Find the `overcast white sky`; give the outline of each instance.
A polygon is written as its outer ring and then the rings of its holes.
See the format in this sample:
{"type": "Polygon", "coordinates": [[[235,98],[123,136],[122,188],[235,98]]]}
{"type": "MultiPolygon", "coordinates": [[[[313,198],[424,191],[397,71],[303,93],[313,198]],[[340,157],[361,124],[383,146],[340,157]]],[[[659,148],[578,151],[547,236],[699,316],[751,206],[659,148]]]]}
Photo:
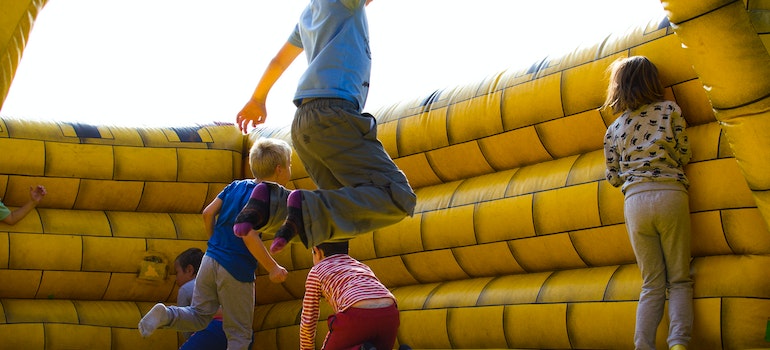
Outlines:
{"type": "MultiPolygon", "coordinates": [[[[249,97],[268,62],[286,40],[307,0],[50,0],[38,17],[9,93],[0,114],[10,117],[72,121],[100,124],[135,126],[191,125],[234,121],[236,114],[249,97]]],[[[407,99],[426,96],[435,90],[475,81],[508,68],[518,70],[549,56],[560,56],[580,46],[595,44],[611,33],[620,32],[663,16],[662,6],[658,0],[559,0],[537,1],[494,0],[376,0],[368,8],[373,69],[367,111],[407,99]]],[[[304,56],[300,56],[274,87],[268,99],[268,124],[282,125],[290,122],[294,109],[291,102],[298,78],[305,66],[304,56]]]]}

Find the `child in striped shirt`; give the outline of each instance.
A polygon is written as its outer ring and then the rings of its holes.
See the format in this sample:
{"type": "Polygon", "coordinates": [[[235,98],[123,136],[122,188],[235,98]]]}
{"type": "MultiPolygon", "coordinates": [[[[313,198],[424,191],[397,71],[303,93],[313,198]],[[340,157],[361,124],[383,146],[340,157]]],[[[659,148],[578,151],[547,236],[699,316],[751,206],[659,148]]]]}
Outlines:
{"type": "Polygon", "coordinates": [[[305,350],[313,350],[319,313],[319,299],[324,296],[336,314],[329,316],[327,321],[329,330],[324,341],[322,349],[328,350],[343,349],[392,349],[395,343],[399,324],[399,313],[394,296],[378,279],[369,267],[348,255],[348,241],[322,243],[312,248],[314,266],[307,275],[300,327],[300,349],[305,350]]]}

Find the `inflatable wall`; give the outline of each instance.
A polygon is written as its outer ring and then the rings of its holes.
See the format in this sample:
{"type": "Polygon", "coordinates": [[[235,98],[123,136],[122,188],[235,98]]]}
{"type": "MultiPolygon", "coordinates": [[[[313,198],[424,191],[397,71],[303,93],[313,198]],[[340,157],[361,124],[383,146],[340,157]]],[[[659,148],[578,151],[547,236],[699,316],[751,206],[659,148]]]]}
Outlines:
{"type": "MultiPolygon", "coordinates": [[[[624,225],[622,193],[604,180],[603,134],[616,116],[601,108],[607,81],[606,67],[620,56],[647,55],[659,68],[668,98],[678,102],[687,121],[694,160],[685,169],[691,183],[692,269],[695,282],[693,349],[769,348],[764,332],[770,312],[770,54],[770,2],[668,0],[663,5],[670,15],[559,57],[549,57],[528,67],[507,70],[480,80],[377,109],[380,141],[411,181],[419,198],[416,215],[388,228],[359,236],[351,242],[351,255],[367,263],[398,298],[402,321],[397,342],[419,349],[501,349],[505,348],[592,349],[632,349],[635,312],[641,281],[624,225]]],[[[176,331],[162,330],[143,340],[135,325],[156,301],[173,303],[176,295],[170,260],[189,246],[205,247],[206,239],[200,211],[230,180],[249,176],[245,161],[249,145],[259,137],[289,138],[289,127],[261,128],[245,137],[232,125],[170,128],[132,128],[59,122],[35,122],[6,117],[0,118],[0,196],[9,207],[23,205],[30,185],[43,184],[50,190],[42,205],[16,226],[0,225],[0,348],[19,349],[176,349],[179,345],[176,331]]],[[[271,284],[263,270],[258,271],[254,349],[298,349],[298,324],[305,277],[312,264],[310,252],[297,243],[275,257],[291,273],[284,284],[271,284]]],[[[35,16],[46,1],[14,0],[0,3],[0,64],[4,99],[35,16]]],[[[314,188],[298,159],[293,160],[292,188],[314,188]]],[[[666,319],[658,331],[658,348],[665,349],[666,319]]],[[[327,325],[321,320],[316,344],[320,346],[327,325]]]]}

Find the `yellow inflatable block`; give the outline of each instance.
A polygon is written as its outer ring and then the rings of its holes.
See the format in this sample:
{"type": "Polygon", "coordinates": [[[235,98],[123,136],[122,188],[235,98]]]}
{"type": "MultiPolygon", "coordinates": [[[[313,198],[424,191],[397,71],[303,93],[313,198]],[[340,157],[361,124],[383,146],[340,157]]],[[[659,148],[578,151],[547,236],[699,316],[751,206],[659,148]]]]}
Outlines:
{"type": "Polygon", "coordinates": [[[37,298],[83,300],[100,300],[103,296],[110,282],[111,274],[103,272],[58,271],[44,271],[42,277],[40,284],[35,297],[37,298]]]}
{"type": "Polygon", "coordinates": [[[10,248],[9,233],[5,232],[0,232],[0,269],[9,269],[9,254],[10,248]]]}
{"type": "Polygon", "coordinates": [[[508,241],[515,258],[526,272],[534,272],[567,269],[581,268],[586,267],[585,263],[577,253],[574,246],[571,241],[568,232],[535,237],[508,241]]]}
{"type": "Polygon", "coordinates": [[[606,129],[604,122],[598,110],[594,109],[539,124],[535,126],[535,130],[546,150],[554,158],[560,158],[602,149],[604,136],[606,129]],[[563,141],[567,139],[571,141],[568,143],[563,141]]]}
{"type": "Polygon", "coordinates": [[[396,122],[382,123],[378,122],[376,129],[377,134],[377,138],[383,146],[385,150],[392,158],[396,158],[400,155],[400,151],[397,144],[398,132],[398,123],[396,122]]]}
{"type": "Polygon", "coordinates": [[[408,217],[396,224],[375,231],[373,235],[374,247],[378,257],[387,257],[421,251],[424,249],[422,239],[420,232],[422,219],[422,214],[417,213],[412,217],[408,217]]]}
{"type": "MultiPolygon", "coordinates": [[[[253,340],[255,344],[260,344],[260,350],[280,350],[276,341],[276,339],[279,339],[278,333],[279,329],[268,329],[266,330],[262,330],[255,332],[253,340]]],[[[297,341],[297,346],[293,348],[299,348],[299,345],[297,341]]]]}
{"type": "Polygon", "coordinates": [[[433,289],[431,293],[422,308],[430,309],[439,308],[467,307],[476,306],[479,296],[484,289],[493,278],[488,276],[487,278],[480,278],[458,281],[451,281],[440,284],[437,288],[433,289]]]}
{"type": "Polygon", "coordinates": [[[427,251],[405,255],[402,258],[407,269],[414,278],[421,283],[426,283],[462,279],[470,277],[462,269],[455,259],[450,249],[443,249],[441,250],[427,251]]]}
{"type": "Polygon", "coordinates": [[[742,349],[754,348],[760,339],[766,339],[766,322],[770,309],[770,301],[766,298],[762,299],[746,298],[732,298],[728,297],[722,299],[722,305],[724,316],[722,320],[722,331],[725,342],[733,345],[737,348],[744,348],[742,349]]]}
{"type": "MultiPolygon", "coordinates": [[[[674,35],[667,35],[654,40],[649,41],[637,46],[631,46],[629,49],[629,56],[640,55],[648,57],[657,66],[659,73],[659,78],[663,86],[674,86],[674,90],[680,84],[687,84],[687,82],[697,79],[697,75],[692,67],[691,62],[686,50],[682,46],[680,40],[674,35]]],[[[677,93],[676,95],[678,105],[681,96],[677,93]]],[[[706,97],[701,85],[700,90],[701,94],[706,97]]],[[[708,106],[708,100],[704,101],[708,106]]],[[[692,123],[696,125],[700,123],[692,123]]]]}
{"type": "Polygon", "coordinates": [[[486,159],[493,168],[499,170],[512,169],[553,159],[553,156],[548,153],[542,143],[534,126],[517,129],[483,138],[478,140],[479,146],[486,159]]]}
{"type": "Polygon", "coordinates": [[[624,224],[616,224],[570,232],[569,235],[577,253],[588,266],[604,266],[628,263],[634,263],[635,259],[626,228],[624,224]]]}
{"type": "Polygon", "coordinates": [[[4,174],[25,174],[39,176],[44,175],[45,167],[45,142],[36,140],[0,138],[0,149],[9,150],[15,150],[12,152],[4,152],[4,158],[0,165],[0,171],[4,174]]]}
{"type": "Polygon", "coordinates": [[[0,269],[0,295],[4,298],[34,298],[38,289],[41,279],[42,271],[38,270],[14,270],[0,269]]]}
{"type": "Polygon", "coordinates": [[[159,213],[114,212],[106,212],[107,216],[111,226],[113,236],[118,237],[151,238],[166,238],[171,239],[176,238],[176,230],[170,217],[169,214],[159,213]]]}
{"type": "Polygon", "coordinates": [[[228,183],[239,174],[232,173],[234,168],[233,163],[232,151],[226,150],[216,150],[206,149],[202,150],[194,149],[185,149],[181,148],[177,150],[178,156],[178,173],[175,181],[186,182],[217,182],[228,183]]]}
{"type": "Polygon", "coordinates": [[[505,305],[504,320],[504,332],[509,348],[537,348],[541,349],[556,348],[572,348],[566,325],[567,304],[533,304],[531,305],[505,305]]]}
{"type": "Polygon", "coordinates": [[[493,172],[494,170],[486,160],[479,147],[478,143],[474,141],[470,141],[427,152],[427,159],[437,176],[444,182],[453,181],[493,172]]]}
{"type": "Polygon", "coordinates": [[[426,304],[429,297],[440,285],[439,283],[426,283],[424,284],[414,284],[402,287],[395,287],[392,291],[398,302],[398,307],[400,311],[411,310],[418,310],[423,309],[426,304]]]}
{"type": "Polygon", "coordinates": [[[761,214],[756,208],[748,208],[744,209],[723,210],[721,213],[721,219],[725,234],[725,238],[729,243],[732,253],[748,255],[752,254],[763,255],[770,254],[770,232],[767,227],[761,214]]]}
{"type": "Polygon", "coordinates": [[[582,184],[590,182],[602,182],[605,178],[605,158],[602,150],[597,150],[595,151],[587,152],[580,155],[576,160],[573,166],[570,170],[566,185],[568,186],[582,184]]]}
{"type": "Polygon", "coordinates": [[[691,212],[695,212],[723,208],[733,208],[752,207],[756,206],[753,196],[745,181],[734,158],[728,158],[696,163],[692,163],[685,167],[685,172],[690,183],[689,194],[691,212]]]}
{"type": "Polygon", "coordinates": [[[558,271],[554,272],[544,284],[538,296],[537,302],[541,303],[602,301],[608,284],[613,274],[618,269],[614,266],[558,271]]]}
{"type": "Polygon", "coordinates": [[[597,195],[598,189],[597,182],[561,188],[549,191],[535,193],[533,200],[533,215],[535,230],[538,235],[543,235],[600,226],[599,208],[597,195]],[[566,213],[570,215],[559,215],[556,213],[566,213]]]}
{"type": "Polygon", "coordinates": [[[694,288],[694,297],[698,298],[728,296],[733,297],[759,298],[770,299],[770,279],[768,279],[767,267],[770,262],[770,256],[766,255],[741,256],[732,255],[725,255],[721,256],[712,256],[696,259],[692,262],[691,267],[693,278],[696,282],[694,288]]]}
{"type": "Polygon", "coordinates": [[[394,163],[403,171],[409,180],[411,186],[415,189],[431,185],[434,185],[442,182],[436,173],[430,167],[429,162],[425,153],[421,153],[410,156],[394,159],[394,163]]]}
{"type": "MultiPolygon", "coordinates": [[[[150,281],[139,279],[136,273],[112,273],[108,286],[101,300],[118,301],[146,301],[150,300],[154,301],[167,300],[171,297],[175,289],[175,283],[174,279],[168,278],[158,281],[150,281]]],[[[142,315],[146,313],[152,305],[142,312],[142,315]]]]}
{"type": "MultiPolygon", "coordinates": [[[[683,111],[683,116],[686,120],[688,124],[688,135],[692,127],[716,122],[716,117],[710,103],[701,81],[697,79],[694,79],[672,86],[673,91],[676,97],[676,101],[683,111]]],[[[689,138],[692,140],[698,138],[689,138]]]]}
{"type": "Polygon", "coordinates": [[[692,154],[691,163],[707,160],[712,160],[720,158],[720,139],[722,136],[722,132],[718,123],[714,122],[710,123],[686,128],[690,147],[692,154]]]}
{"type": "Polygon", "coordinates": [[[508,275],[500,276],[490,281],[479,297],[477,305],[504,305],[527,304],[533,304],[537,302],[538,296],[545,281],[551,276],[552,272],[544,272],[540,273],[531,273],[516,275],[508,275]]]}
{"type": "Polygon", "coordinates": [[[449,145],[447,130],[447,108],[442,108],[434,109],[418,114],[402,118],[398,120],[398,131],[399,135],[396,139],[400,156],[410,155],[444,147],[449,145]],[[421,137],[411,137],[405,136],[414,134],[419,132],[421,137]]]}
{"type": "Polygon", "coordinates": [[[130,328],[135,328],[143,315],[140,314],[136,304],[132,302],[94,301],[76,301],[73,302],[79,317],[80,323],[95,326],[130,328]]]}
{"type": "Polygon", "coordinates": [[[104,145],[73,144],[50,142],[46,144],[45,160],[46,158],[46,176],[83,178],[96,179],[112,179],[114,176],[114,158],[113,147],[104,145]]]}
{"type": "Polygon", "coordinates": [[[722,222],[721,211],[706,211],[691,214],[691,251],[693,256],[702,256],[732,254],[731,249],[726,239],[722,222]]]}
{"type": "Polygon", "coordinates": [[[494,243],[474,245],[464,247],[454,248],[452,250],[460,267],[470,276],[474,277],[489,276],[495,276],[524,273],[524,269],[520,266],[513,256],[506,242],[496,242],[494,243]]]}
{"type": "Polygon", "coordinates": [[[57,324],[45,324],[45,339],[47,344],[55,344],[55,347],[62,349],[83,349],[87,348],[96,349],[104,349],[111,348],[111,330],[107,327],[100,327],[83,325],[57,324]]]}
{"type": "Polygon", "coordinates": [[[270,309],[265,313],[262,319],[257,320],[255,316],[255,323],[261,325],[260,329],[267,329],[288,326],[297,324],[297,318],[301,311],[302,306],[301,302],[293,301],[287,302],[274,303],[270,309]]]}
{"type": "Polygon", "coordinates": [[[564,116],[562,105],[561,91],[562,73],[557,73],[537,79],[507,86],[503,91],[502,100],[502,118],[505,131],[519,129],[564,116]]]}
{"type": "Polygon", "coordinates": [[[599,209],[602,225],[611,225],[625,222],[624,213],[624,196],[620,189],[612,186],[606,181],[598,181],[598,199],[599,209]]]}
{"type": "Polygon", "coordinates": [[[447,330],[452,347],[458,349],[480,348],[484,349],[491,348],[508,348],[504,333],[499,331],[507,321],[504,317],[504,306],[490,306],[488,307],[465,307],[450,309],[447,318],[447,330]]]}
{"type": "Polygon", "coordinates": [[[477,203],[504,198],[506,189],[515,171],[508,171],[502,171],[475,177],[463,180],[452,195],[451,202],[452,206],[472,205],[477,203]]]}
{"type": "Polygon", "coordinates": [[[476,244],[473,223],[474,206],[469,205],[442,210],[423,213],[421,229],[422,233],[422,240],[425,250],[431,250],[471,245],[476,244]]]}
{"type": "Polygon", "coordinates": [[[84,179],[81,180],[77,198],[75,202],[75,208],[83,210],[99,210],[124,211],[133,211],[139,206],[146,183],[135,181],[124,181],[94,180],[84,179]]]}
{"type": "Polygon", "coordinates": [[[208,241],[208,234],[205,229],[205,224],[204,226],[202,215],[197,213],[193,214],[175,213],[170,213],[171,220],[176,228],[178,238],[184,240],[208,241]]]}
{"type": "MultiPolygon", "coordinates": [[[[278,346],[277,347],[278,350],[287,349],[299,349],[299,339],[297,335],[299,334],[299,325],[281,328],[277,330],[275,342],[278,346]]],[[[318,336],[315,340],[318,341],[318,336]]]]}
{"type": "MultiPolygon", "coordinates": [[[[487,94],[480,94],[464,100],[461,96],[452,96],[450,100],[454,103],[448,108],[447,117],[447,130],[450,145],[474,140],[485,136],[499,133],[503,131],[503,128],[500,109],[502,91],[498,91],[487,94]],[[474,118],[467,118],[468,114],[474,116],[474,118]]],[[[475,86],[470,85],[466,88],[475,90],[475,86]]]]}
{"type": "MultiPolygon", "coordinates": [[[[111,236],[111,231],[110,222],[105,212],[101,211],[72,210],[56,209],[40,209],[40,216],[45,226],[45,233],[52,234],[77,235],[90,236],[111,236]]],[[[48,199],[49,194],[44,198],[48,199]]]]}
{"type": "Polygon", "coordinates": [[[380,281],[387,286],[392,287],[415,284],[418,283],[417,279],[411,273],[402,257],[396,256],[394,257],[390,257],[368,260],[366,262],[375,273],[380,281]]]}
{"type": "Polygon", "coordinates": [[[6,319],[8,323],[34,323],[38,322],[78,324],[78,318],[76,310],[72,302],[67,300],[43,300],[21,299],[2,299],[0,301],[3,305],[5,312],[6,319]]]}
{"type": "Polygon", "coordinates": [[[642,284],[641,273],[637,265],[635,263],[618,266],[607,286],[604,296],[604,301],[638,301],[642,284]]]}
{"type": "Polygon", "coordinates": [[[636,307],[636,302],[620,302],[604,303],[597,302],[593,303],[569,303],[566,315],[566,322],[568,330],[571,348],[584,349],[609,349],[618,348],[623,344],[628,344],[633,342],[636,307]]]}
{"type": "Polygon", "coordinates": [[[178,332],[168,329],[160,329],[155,331],[151,337],[143,338],[136,328],[119,328],[113,327],[111,330],[111,345],[110,349],[115,350],[155,349],[176,349],[180,346],[177,339],[178,332]]]}
{"type": "Polygon", "coordinates": [[[82,240],[80,236],[36,234],[25,234],[19,233],[9,235],[11,250],[9,262],[9,268],[14,269],[66,270],[75,271],[80,270],[82,263],[82,240]]]}
{"type": "Polygon", "coordinates": [[[486,243],[535,236],[535,230],[532,210],[533,194],[510,197],[498,200],[478,203],[474,215],[474,227],[477,239],[479,243],[486,243]],[[506,218],[506,220],[496,220],[500,218],[506,218]]]}
{"type": "Polygon", "coordinates": [[[565,185],[569,170],[577,159],[577,156],[571,156],[520,168],[513,177],[506,193],[507,196],[512,196],[542,191],[562,187],[565,185]]]}
{"type": "Polygon", "coordinates": [[[448,318],[447,310],[443,309],[438,309],[434,310],[425,310],[403,311],[400,314],[400,324],[398,338],[398,342],[402,344],[408,344],[414,348],[450,348],[452,347],[446,327],[448,318]]]}
{"type": "Polygon", "coordinates": [[[21,324],[0,324],[0,339],[2,339],[3,347],[9,349],[42,350],[46,349],[45,345],[44,324],[40,323],[23,323],[21,324]]]}
{"type": "Polygon", "coordinates": [[[178,157],[176,150],[171,148],[126,147],[122,146],[114,146],[115,160],[115,180],[144,181],[174,181],[177,179],[178,157]],[[154,160],[148,163],[147,159],[154,160]]]}
{"type": "Polygon", "coordinates": [[[208,185],[204,183],[180,182],[146,182],[144,188],[141,200],[136,210],[147,212],[170,212],[193,213],[200,213],[207,203],[205,202],[208,192],[208,185]]]}

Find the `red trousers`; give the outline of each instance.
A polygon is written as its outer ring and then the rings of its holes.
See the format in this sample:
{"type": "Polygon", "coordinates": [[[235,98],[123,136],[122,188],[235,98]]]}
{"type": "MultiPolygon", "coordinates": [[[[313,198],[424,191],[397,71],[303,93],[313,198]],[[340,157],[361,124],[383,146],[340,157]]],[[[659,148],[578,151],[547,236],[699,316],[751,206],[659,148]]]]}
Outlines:
{"type": "Polygon", "coordinates": [[[396,340],[398,328],[400,323],[397,306],[393,305],[388,307],[374,309],[350,308],[346,311],[329,316],[327,320],[329,331],[326,336],[322,350],[358,350],[364,342],[369,342],[379,350],[392,350],[396,340]]]}

